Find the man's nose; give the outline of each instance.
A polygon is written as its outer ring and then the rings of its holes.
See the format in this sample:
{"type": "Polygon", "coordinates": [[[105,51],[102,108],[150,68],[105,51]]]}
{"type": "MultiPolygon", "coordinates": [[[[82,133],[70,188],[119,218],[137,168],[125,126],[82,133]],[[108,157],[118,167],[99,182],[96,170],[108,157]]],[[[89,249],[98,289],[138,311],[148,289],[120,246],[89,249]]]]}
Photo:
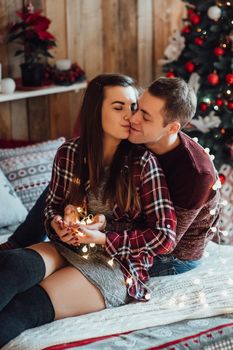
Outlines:
{"type": "Polygon", "coordinates": [[[132,113],[131,109],[130,109],[126,110],[126,111],[123,118],[125,119],[123,120],[130,120],[132,116],[133,113],[132,113]]]}
{"type": "Polygon", "coordinates": [[[140,121],[140,111],[135,111],[137,112],[132,113],[132,115],[130,119],[130,122],[133,123],[139,123],[140,121]]]}

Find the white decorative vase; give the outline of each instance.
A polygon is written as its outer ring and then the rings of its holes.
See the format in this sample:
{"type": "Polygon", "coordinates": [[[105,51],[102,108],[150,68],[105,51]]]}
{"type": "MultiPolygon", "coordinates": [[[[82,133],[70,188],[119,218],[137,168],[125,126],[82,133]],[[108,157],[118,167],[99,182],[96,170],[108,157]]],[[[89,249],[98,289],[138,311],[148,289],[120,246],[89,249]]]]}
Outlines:
{"type": "Polygon", "coordinates": [[[15,81],[11,78],[5,78],[1,80],[1,93],[4,94],[12,94],[15,90],[16,86],[15,81]]]}

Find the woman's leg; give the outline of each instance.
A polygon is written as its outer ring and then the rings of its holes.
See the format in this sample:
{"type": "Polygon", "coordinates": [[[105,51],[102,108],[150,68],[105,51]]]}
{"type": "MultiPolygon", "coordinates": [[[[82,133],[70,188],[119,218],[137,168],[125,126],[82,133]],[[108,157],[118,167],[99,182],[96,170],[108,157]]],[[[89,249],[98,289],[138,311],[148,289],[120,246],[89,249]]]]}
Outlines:
{"type": "Polygon", "coordinates": [[[18,249],[0,252],[0,309],[1,311],[15,295],[24,291],[38,283],[44,278],[60,268],[66,265],[65,258],[61,257],[52,243],[47,242],[37,244],[25,249],[18,249]]]}
{"type": "Polygon", "coordinates": [[[42,284],[33,287],[22,293],[16,295],[0,313],[0,347],[7,343],[25,330],[39,326],[57,319],[65,318],[71,316],[75,316],[103,310],[105,307],[104,299],[100,291],[91,283],[87,280],[81,272],[73,267],[69,266],[58,270],[40,283],[42,284]]]}
{"type": "Polygon", "coordinates": [[[55,319],[59,319],[74,316],[85,314],[92,312],[99,311],[105,309],[105,304],[104,299],[101,293],[98,288],[91,283],[80,271],[75,268],[71,266],[67,266],[51,275],[40,283],[49,296],[53,305],[55,313],[55,319]]]}
{"type": "Polygon", "coordinates": [[[38,285],[36,285],[22,293],[17,294],[5,307],[0,313],[0,348],[25,330],[39,326],[54,320],[54,309],[49,297],[44,289],[38,285]]]}
{"type": "Polygon", "coordinates": [[[63,257],[57,250],[53,244],[52,242],[44,242],[29,246],[28,249],[31,249],[37,252],[42,258],[44,262],[45,266],[45,273],[44,278],[46,278],[54,272],[67,265],[67,262],[63,257]]]}

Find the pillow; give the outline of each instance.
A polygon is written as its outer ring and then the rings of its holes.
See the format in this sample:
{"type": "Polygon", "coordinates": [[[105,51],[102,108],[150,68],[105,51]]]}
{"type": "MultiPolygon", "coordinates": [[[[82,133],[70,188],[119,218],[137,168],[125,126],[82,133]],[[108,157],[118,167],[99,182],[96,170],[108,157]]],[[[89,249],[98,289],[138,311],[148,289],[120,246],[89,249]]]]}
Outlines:
{"type": "Polygon", "coordinates": [[[0,216],[0,227],[4,227],[6,226],[18,224],[24,220],[27,214],[27,210],[26,209],[19,198],[17,196],[14,190],[9,182],[0,169],[0,199],[1,203],[0,216]]]}
{"type": "Polygon", "coordinates": [[[24,147],[12,149],[0,149],[0,167],[9,181],[12,185],[16,193],[26,208],[30,210],[38,198],[50,181],[53,162],[54,157],[58,147],[65,141],[65,137],[24,147]]]}
{"type": "Polygon", "coordinates": [[[45,142],[36,143],[32,145],[28,145],[23,147],[22,146],[13,148],[0,148],[0,160],[3,160],[10,157],[13,157],[25,154],[31,153],[35,153],[38,151],[57,150],[57,149],[65,140],[64,136],[54,140],[50,140],[45,142]]]}

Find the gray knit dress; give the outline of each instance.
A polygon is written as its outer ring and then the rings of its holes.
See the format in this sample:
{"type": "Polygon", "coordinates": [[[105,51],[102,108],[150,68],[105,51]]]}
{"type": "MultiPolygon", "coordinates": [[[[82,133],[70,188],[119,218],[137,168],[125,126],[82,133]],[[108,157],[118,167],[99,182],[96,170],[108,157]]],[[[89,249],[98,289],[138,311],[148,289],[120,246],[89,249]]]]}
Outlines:
{"type": "MultiPolygon", "coordinates": [[[[104,298],[106,308],[108,308],[120,306],[130,302],[130,298],[127,293],[127,288],[124,277],[118,262],[114,260],[112,265],[108,264],[111,258],[101,246],[97,245],[93,248],[89,248],[88,256],[83,253],[82,249],[84,245],[80,245],[80,247],[71,249],[61,243],[55,243],[57,249],[60,253],[68,262],[70,264],[76,268],[93,284],[100,290],[104,298]]],[[[88,200],[88,213],[95,215],[96,214],[104,214],[107,219],[111,219],[112,213],[107,203],[103,204],[102,198],[103,190],[108,174],[108,169],[106,168],[103,180],[99,189],[99,194],[97,199],[90,189],[87,194],[88,200]]]]}

